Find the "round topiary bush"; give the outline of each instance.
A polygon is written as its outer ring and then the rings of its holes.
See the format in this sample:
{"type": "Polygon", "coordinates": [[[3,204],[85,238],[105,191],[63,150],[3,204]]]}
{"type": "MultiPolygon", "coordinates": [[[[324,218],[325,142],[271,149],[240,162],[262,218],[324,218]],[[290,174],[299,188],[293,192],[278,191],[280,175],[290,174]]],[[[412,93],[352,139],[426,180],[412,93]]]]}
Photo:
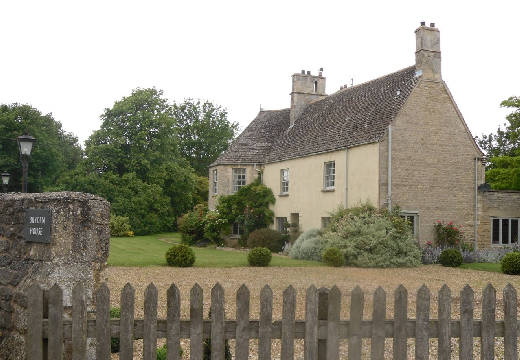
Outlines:
{"type": "Polygon", "coordinates": [[[334,247],[327,247],[323,253],[322,258],[323,261],[326,265],[335,267],[339,267],[343,265],[345,261],[345,259],[343,255],[338,248],[334,247]]]}
{"type": "Polygon", "coordinates": [[[175,245],[168,249],[165,255],[168,266],[179,267],[190,267],[194,264],[195,260],[195,255],[193,250],[189,246],[183,244],[175,245]]]}
{"type": "Polygon", "coordinates": [[[501,271],[506,274],[515,275],[519,275],[520,273],[520,252],[516,252],[507,253],[501,261],[501,271]]]}
{"type": "Polygon", "coordinates": [[[262,247],[257,247],[252,249],[251,249],[248,254],[248,262],[250,266],[263,267],[264,267],[268,266],[272,258],[272,256],[271,252],[268,248],[262,247]]]}
{"type": "Polygon", "coordinates": [[[253,231],[249,235],[247,240],[247,244],[249,248],[265,247],[266,248],[273,252],[281,252],[285,243],[281,233],[275,230],[267,228],[262,228],[253,231]]]}
{"type": "Polygon", "coordinates": [[[450,248],[451,249],[446,249],[442,251],[439,257],[439,263],[444,266],[447,267],[456,267],[460,266],[463,262],[463,258],[461,253],[458,249],[454,249],[450,248]]]}
{"type": "Polygon", "coordinates": [[[325,247],[322,238],[322,229],[309,229],[300,235],[295,242],[292,247],[290,253],[291,258],[299,260],[322,261],[322,257],[323,253],[325,247]]]}

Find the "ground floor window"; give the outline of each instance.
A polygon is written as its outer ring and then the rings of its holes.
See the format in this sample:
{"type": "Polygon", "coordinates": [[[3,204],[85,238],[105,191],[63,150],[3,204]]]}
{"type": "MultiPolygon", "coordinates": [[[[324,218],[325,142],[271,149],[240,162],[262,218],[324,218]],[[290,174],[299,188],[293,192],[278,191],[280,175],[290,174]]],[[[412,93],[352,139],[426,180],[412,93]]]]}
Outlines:
{"type": "Polygon", "coordinates": [[[321,228],[327,228],[330,223],[330,217],[321,217],[321,228]]]}
{"type": "Polygon", "coordinates": [[[287,221],[287,217],[276,217],[276,230],[281,232],[285,232],[287,228],[286,227],[287,221]]]}
{"type": "Polygon", "coordinates": [[[236,237],[240,236],[244,234],[244,229],[241,227],[240,227],[238,223],[234,223],[232,227],[232,236],[236,237]]]}
{"type": "Polygon", "coordinates": [[[492,244],[500,245],[504,245],[513,244],[518,242],[519,226],[520,225],[519,218],[492,218],[492,244]]]}
{"type": "Polygon", "coordinates": [[[408,212],[401,212],[401,217],[408,221],[409,224],[413,235],[415,237],[417,237],[418,231],[418,213],[408,212]]]}

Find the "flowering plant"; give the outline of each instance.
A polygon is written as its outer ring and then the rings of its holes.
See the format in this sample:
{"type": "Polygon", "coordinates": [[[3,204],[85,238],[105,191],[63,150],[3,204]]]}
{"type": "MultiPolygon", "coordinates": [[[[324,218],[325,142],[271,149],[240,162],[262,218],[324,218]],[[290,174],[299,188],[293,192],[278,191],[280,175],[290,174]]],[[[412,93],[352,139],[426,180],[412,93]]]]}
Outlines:
{"type": "Polygon", "coordinates": [[[447,223],[443,221],[438,220],[434,225],[436,236],[436,246],[453,246],[458,247],[462,246],[464,241],[464,237],[462,229],[462,225],[456,226],[452,220],[447,223]]]}

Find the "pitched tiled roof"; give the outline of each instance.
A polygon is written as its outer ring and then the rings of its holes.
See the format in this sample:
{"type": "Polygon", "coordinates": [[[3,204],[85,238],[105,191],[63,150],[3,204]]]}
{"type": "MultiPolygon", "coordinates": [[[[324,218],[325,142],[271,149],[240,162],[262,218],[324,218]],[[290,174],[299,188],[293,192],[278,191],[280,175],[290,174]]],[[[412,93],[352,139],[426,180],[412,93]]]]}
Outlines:
{"type": "Polygon", "coordinates": [[[291,128],[289,119],[290,109],[261,112],[233,143],[212,165],[239,163],[262,163],[271,162],[318,153],[331,151],[377,141],[382,137],[390,123],[396,116],[419,80],[415,75],[415,65],[399,71],[365,83],[341,90],[309,105],[302,111],[291,128]]]}

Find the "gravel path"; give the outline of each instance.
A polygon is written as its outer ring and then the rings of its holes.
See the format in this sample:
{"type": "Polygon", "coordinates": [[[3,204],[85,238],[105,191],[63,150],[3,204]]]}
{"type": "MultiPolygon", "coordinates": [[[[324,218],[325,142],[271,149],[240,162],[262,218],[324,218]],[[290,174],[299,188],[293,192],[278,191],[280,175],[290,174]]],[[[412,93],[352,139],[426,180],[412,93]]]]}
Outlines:
{"type": "MultiPolygon", "coordinates": [[[[409,269],[381,269],[339,268],[279,268],[275,267],[263,268],[182,268],[152,267],[144,268],[110,267],[103,273],[111,290],[112,306],[119,306],[120,291],[128,281],[133,285],[136,291],[136,317],[143,317],[144,289],[152,282],[156,285],[159,291],[159,318],[166,318],[166,290],[173,282],[180,289],[182,305],[181,310],[183,319],[189,317],[189,291],[196,282],[204,289],[204,310],[206,314],[209,309],[211,288],[218,282],[224,287],[226,302],[226,318],[235,318],[235,303],[236,292],[242,284],[246,284],[251,293],[251,318],[258,318],[259,298],[260,290],[267,284],[273,289],[273,319],[280,319],[282,308],[282,293],[287,286],[292,285],[297,291],[296,319],[304,319],[304,306],[305,292],[309,286],[326,287],[338,286],[342,294],[342,306],[341,319],[347,319],[350,300],[350,293],[355,286],[359,285],[365,293],[364,316],[367,320],[371,316],[373,292],[381,285],[387,294],[387,317],[393,317],[393,292],[400,283],[407,288],[409,301],[408,311],[409,317],[415,318],[415,299],[417,290],[425,283],[431,291],[431,318],[437,318],[437,294],[442,285],[446,284],[451,288],[453,298],[452,317],[456,319],[459,315],[459,293],[465,284],[469,284],[475,292],[475,318],[481,318],[481,294],[484,287],[490,282],[497,291],[497,318],[503,318],[502,290],[510,282],[515,288],[520,289],[520,277],[488,272],[446,268],[436,265],[430,265],[409,269]]],[[[273,359],[279,358],[280,345],[278,341],[273,341],[273,359]]],[[[303,342],[297,342],[295,355],[298,359],[302,358],[303,342]]],[[[431,357],[436,358],[436,341],[432,339],[431,357]]],[[[252,358],[255,358],[256,348],[254,342],[251,348],[252,358]]],[[[498,345],[496,358],[500,358],[500,339],[497,339],[498,345]]],[[[342,354],[347,354],[346,342],[342,342],[342,354]]],[[[409,340],[410,344],[409,358],[413,358],[413,345],[409,340]]],[[[387,341],[389,354],[391,350],[391,339],[387,341]]],[[[140,350],[136,354],[135,359],[141,359],[140,350]]],[[[454,349],[452,358],[459,358],[454,349]]],[[[189,346],[185,341],[183,348],[187,350],[189,346]]],[[[365,345],[369,355],[369,341],[365,345]]],[[[474,352],[478,356],[478,345],[474,352]]],[[[136,349],[141,344],[136,341],[136,349]]]]}

